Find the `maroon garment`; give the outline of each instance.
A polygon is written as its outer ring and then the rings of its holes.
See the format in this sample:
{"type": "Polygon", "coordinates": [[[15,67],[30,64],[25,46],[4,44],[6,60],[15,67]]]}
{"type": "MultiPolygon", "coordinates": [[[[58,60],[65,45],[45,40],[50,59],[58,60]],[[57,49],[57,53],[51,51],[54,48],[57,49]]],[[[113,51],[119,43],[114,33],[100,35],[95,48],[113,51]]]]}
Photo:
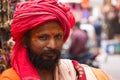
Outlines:
{"type": "Polygon", "coordinates": [[[71,54],[79,54],[85,51],[87,49],[85,48],[88,38],[87,34],[83,31],[79,29],[75,29],[77,30],[74,30],[71,36],[71,45],[69,51],[71,54]]]}

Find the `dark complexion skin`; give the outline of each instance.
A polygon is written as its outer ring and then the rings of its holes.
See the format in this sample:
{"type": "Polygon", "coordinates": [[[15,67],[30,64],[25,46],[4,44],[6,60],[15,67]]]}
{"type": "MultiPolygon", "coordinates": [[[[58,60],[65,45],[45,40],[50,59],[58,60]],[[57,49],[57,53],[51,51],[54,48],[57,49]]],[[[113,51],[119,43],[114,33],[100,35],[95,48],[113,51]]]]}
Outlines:
{"type": "Polygon", "coordinates": [[[24,43],[25,43],[25,47],[26,45],[28,50],[28,55],[31,62],[35,67],[37,70],[40,76],[41,80],[54,80],[54,71],[57,64],[58,64],[61,52],[60,52],[62,48],[62,46],[64,42],[64,33],[58,22],[48,22],[48,23],[41,25],[35,28],[28,32],[26,40],[24,43]]]}

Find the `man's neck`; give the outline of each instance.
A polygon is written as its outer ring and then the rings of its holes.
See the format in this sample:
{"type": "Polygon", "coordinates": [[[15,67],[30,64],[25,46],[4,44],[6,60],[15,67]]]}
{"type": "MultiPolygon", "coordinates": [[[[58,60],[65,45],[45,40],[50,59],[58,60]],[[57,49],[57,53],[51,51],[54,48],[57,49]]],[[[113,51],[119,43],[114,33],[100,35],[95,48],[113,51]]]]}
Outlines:
{"type": "Polygon", "coordinates": [[[38,72],[40,76],[40,79],[43,80],[54,80],[54,70],[39,70],[38,72]]]}

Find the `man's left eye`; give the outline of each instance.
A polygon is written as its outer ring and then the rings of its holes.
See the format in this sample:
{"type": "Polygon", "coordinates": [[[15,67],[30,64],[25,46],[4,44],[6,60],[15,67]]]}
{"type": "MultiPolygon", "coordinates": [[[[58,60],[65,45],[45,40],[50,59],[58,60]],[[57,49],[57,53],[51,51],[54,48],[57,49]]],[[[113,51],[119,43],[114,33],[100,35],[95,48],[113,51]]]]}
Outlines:
{"type": "Polygon", "coordinates": [[[47,40],[48,38],[48,36],[44,35],[43,36],[39,36],[39,39],[42,40],[47,40]]]}
{"type": "Polygon", "coordinates": [[[64,38],[63,37],[61,34],[59,34],[55,36],[55,39],[59,40],[64,38]]]}

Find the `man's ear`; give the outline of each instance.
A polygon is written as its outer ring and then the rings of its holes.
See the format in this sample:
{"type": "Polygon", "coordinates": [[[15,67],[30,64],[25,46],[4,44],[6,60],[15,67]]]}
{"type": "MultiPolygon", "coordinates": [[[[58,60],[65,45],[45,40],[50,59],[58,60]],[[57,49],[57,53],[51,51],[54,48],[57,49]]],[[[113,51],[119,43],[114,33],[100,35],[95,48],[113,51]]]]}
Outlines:
{"type": "Polygon", "coordinates": [[[27,32],[26,32],[23,38],[22,43],[25,48],[27,48],[29,46],[30,38],[30,31],[29,31],[27,32]]]}
{"type": "Polygon", "coordinates": [[[27,46],[27,41],[25,37],[23,37],[22,43],[25,48],[27,48],[28,44],[27,46]]]}

